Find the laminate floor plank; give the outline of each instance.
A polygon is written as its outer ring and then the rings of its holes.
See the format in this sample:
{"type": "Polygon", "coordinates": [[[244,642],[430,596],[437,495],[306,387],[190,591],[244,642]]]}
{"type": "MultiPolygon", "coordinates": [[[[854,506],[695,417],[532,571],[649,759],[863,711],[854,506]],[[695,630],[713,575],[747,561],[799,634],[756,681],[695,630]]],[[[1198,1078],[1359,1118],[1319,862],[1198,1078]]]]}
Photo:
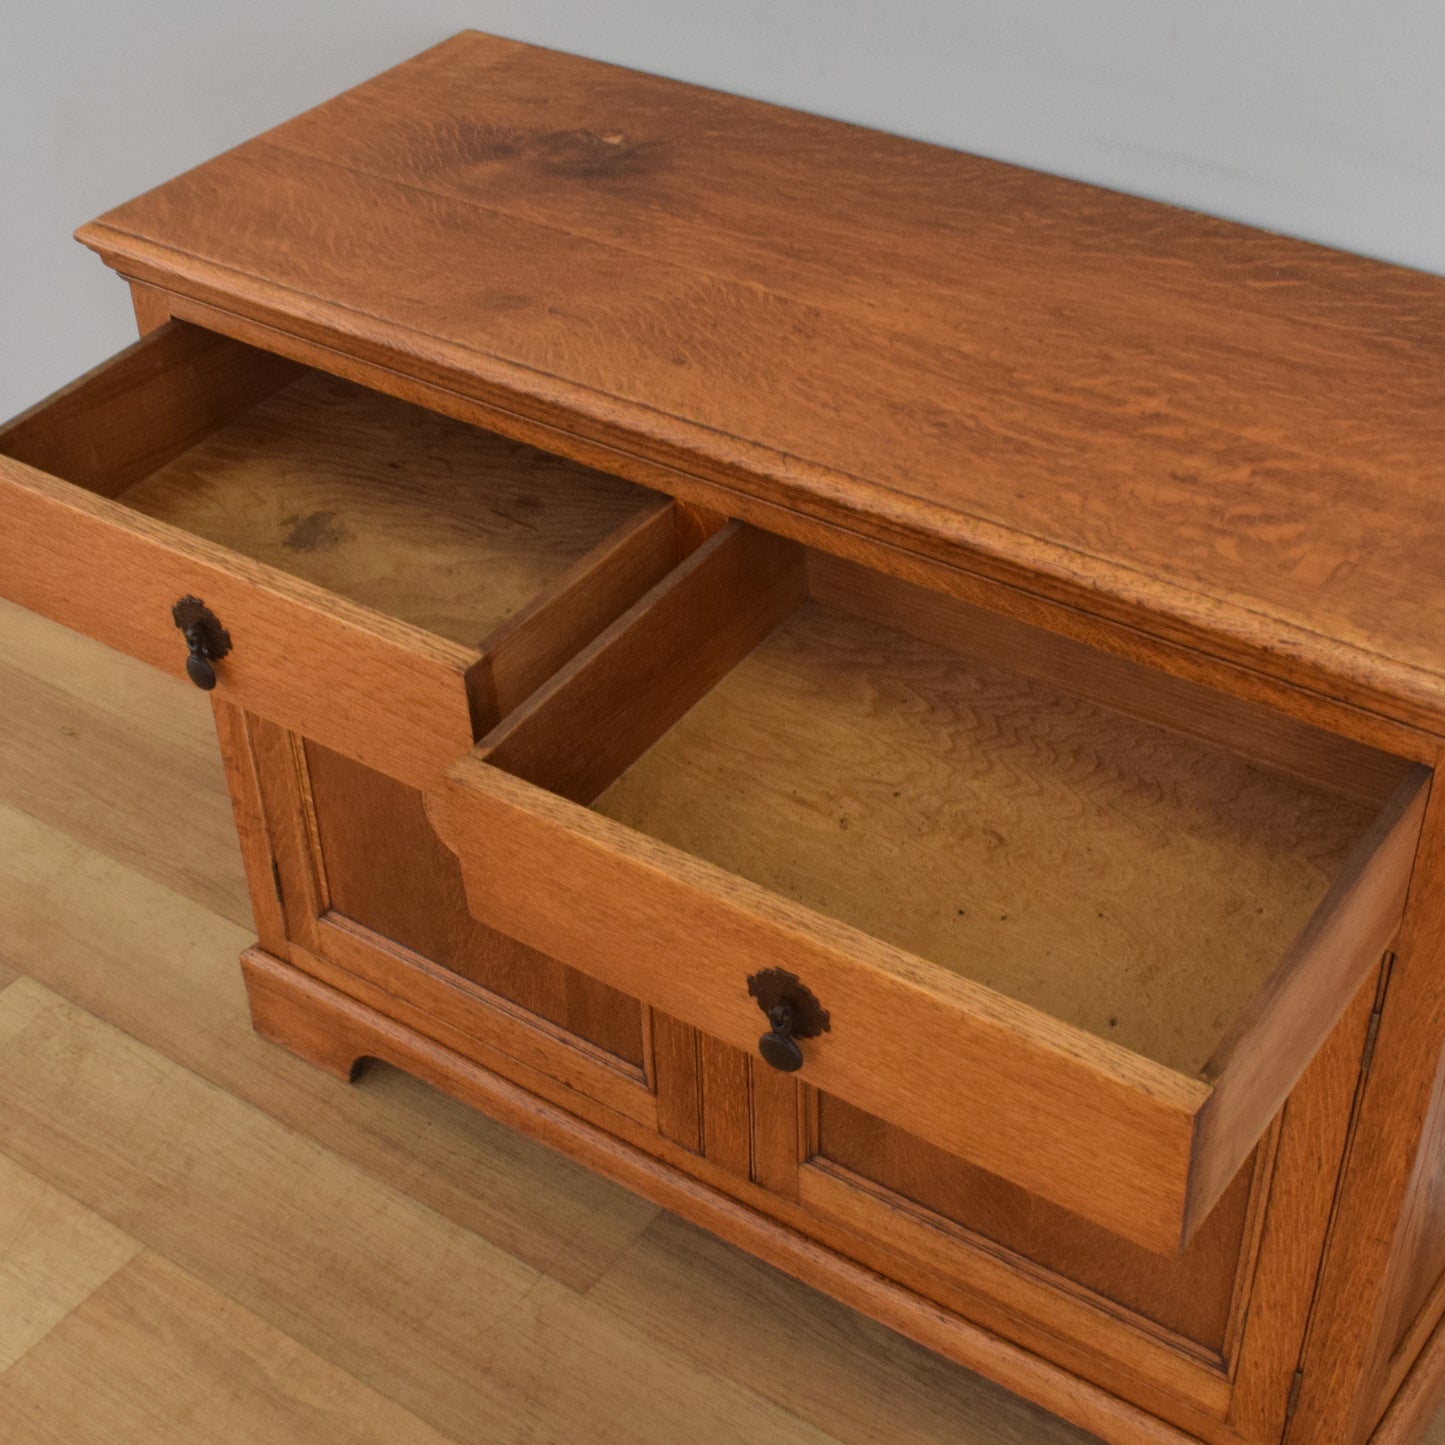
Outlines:
{"type": "Polygon", "coordinates": [[[451,1440],[158,1255],[143,1251],[112,1276],[0,1380],[0,1435],[11,1445],[342,1445],[446,1445],[451,1440]]]}
{"type": "Polygon", "coordinates": [[[761,1262],[668,1214],[659,1219],[590,1292],[616,1318],[651,1334],[661,1345],[689,1353],[773,1399],[786,1400],[796,1413],[850,1445],[1085,1445],[1096,1437],[1060,1421],[1018,1397],[912,1343],[761,1262]]]}
{"type": "Polygon", "coordinates": [[[124,1232],[9,1159],[0,1154],[0,1372],[10,1368],[140,1251],[140,1245],[124,1232]]]}
{"type": "Polygon", "coordinates": [[[459,1442],[612,1439],[666,1445],[688,1437],[700,1412],[709,1415],[718,1441],[824,1442],[829,1438],[775,1404],[620,1321],[596,1304],[408,1198],[32,981],[20,978],[0,995],[0,1151],[315,1354],[459,1442]]]}
{"type": "Polygon", "coordinates": [[[376,1066],[352,1089],[259,1038],[252,1030],[237,958],[252,934],[21,812],[0,805],[0,959],[81,1007],[451,1220],[574,1289],[585,1289],[657,1215],[655,1206],[396,1071],[376,1066]]]}
{"type": "Polygon", "coordinates": [[[66,832],[249,929],[251,910],[209,704],[198,690],[7,602],[0,605],[0,799],[66,832]]]}

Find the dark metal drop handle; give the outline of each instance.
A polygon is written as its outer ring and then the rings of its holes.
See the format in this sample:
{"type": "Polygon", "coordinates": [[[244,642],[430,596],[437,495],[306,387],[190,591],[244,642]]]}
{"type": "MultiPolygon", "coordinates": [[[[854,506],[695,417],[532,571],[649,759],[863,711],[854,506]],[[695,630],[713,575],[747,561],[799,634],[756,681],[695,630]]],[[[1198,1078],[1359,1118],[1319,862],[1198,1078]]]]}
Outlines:
{"type": "Polygon", "coordinates": [[[805,1062],[799,1039],[815,1038],[831,1029],[829,1016],[809,989],[795,975],[775,967],[748,977],[748,991],[768,1018],[769,1030],[759,1038],[759,1052],[766,1063],[783,1072],[796,1072],[805,1062]]]}
{"type": "Polygon", "coordinates": [[[771,1028],[759,1039],[759,1050],[763,1059],[774,1068],[784,1072],[794,1072],[801,1068],[804,1061],[803,1051],[793,1034],[794,1022],[793,1011],[789,1002],[783,1001],[774,1005],[768,1013],[771,1028]]]}
{"type": "Polygon", "coordinates": [[[214,664],[226,656],[231,650],[230,636],[219,620],[201,600],[191,595],[177,600],[172,609],[173,621],[182,634],[189,651],[186,666],[187,675],[198,688],[209,691],[216,686],[217,676],[214,664]]]}

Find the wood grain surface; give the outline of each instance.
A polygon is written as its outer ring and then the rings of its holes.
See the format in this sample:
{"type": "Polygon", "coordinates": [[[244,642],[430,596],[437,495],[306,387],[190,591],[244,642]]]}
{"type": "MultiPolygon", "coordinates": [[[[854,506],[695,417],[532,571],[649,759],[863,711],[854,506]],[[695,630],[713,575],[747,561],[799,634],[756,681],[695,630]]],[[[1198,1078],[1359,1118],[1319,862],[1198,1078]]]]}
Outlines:
{"type": "Polygon", "coordinates": [[[239,926],[248,927],[251,915],[209,707],[197,690],[12,604],[0,603],[0,796],[34,820],[81,832],[99,851],[239,926]],[[177,843],[172,818],[186,818],[184,841],[177,843]]]}
{"type": "Polygon", "coordinates": [[[5,1156],[0,1156],[0,1255],[5,1263],[0,1278],[0,1374],[9,1369],[141,1250],[134,1239],[5,1156]]]}
{"type": "Polygon", "coordinates": [[[1173,1257],[1144,1250],[931,1146],[832,1095],[819,1095],[817,1159],[848,1172],[825,1196],[814,1167],[808,1184],[821,1205],[825,1199],[836,1208],[849,1196],[866,1200],[868,1191],[857,1186],[865,1180],[898,1208],[906,1200],[918,1206],[913,1234],[918,1256],[940,1267],[950,1238],[945,1229],[923,1223],[932,1216],[953,1222],[973,1237],[981,1237],[1090,1288],[1222,1356],[1225,1350],[1236,1263],[1247,1234],[1253,1171],[1246,1167],[1185,1252],[1173,1257]]]}
{"type": "Polygon", "coordinates": [[[648,504],[648,494],[628,483],[316,372],[308,372],[121,493],[125,505],[465,646],[479,648],[483,638],[558,578],[566,568],[648,504]]]}
{"type": "Polygon", "coordinates": [[[15,1445],[112,1445],[118,1441],[181,1445],[238,1440],[246,1432],[277,1445],[348,1441],[361,1445],[444,1445],[448,1438],[387,1398],[158,1252],[140,1251],[136,1258],[94,1291],[5,1376],[0,1392],[0,1427],[15,1445]]]}
{"type": "Polygon", "coordinates": [[[590,803],[754,648],[802,599],[806,588],[802,550],[785,540],[735,522],[718,531],[483,739],[480,750],[495,764],[576,801],[590,803]]]}
{"type": "Polygon", "coordinates": [[[506,392],[515,412],[797,511],[998,575],[1397,715],[1442,725],[1445,659],[1432,618],[1445,580],[1440,515],[1445,281],[974,157],[469,32],[108,214],[80,235],[125,273],[487,400],[506,392]]]}
{"type": "Polygon", "coordinates": [[[1327,1422],[1347,1439],[1362,1438],[1389,1404],[1385,1384],[1400,1377],[1389,1356],[1415,1323],[1402,1313],[1409,1296],[1432,1287],[1414,1273],[1429,1266],[1430,1198],[1430,1178],[1438,1166],[1445,1081],[1440,1065],[1445,1021],[1445,971],[1445,792],[1435,787],[1428,803],[1407,914],[1379,1028],[1377,1058],[1360,1101],[1360,1121],[1340,1197],[1336,1240],[1325,1259],[1320,1290],[1321,1307],[1304,1362],[1320,1362],[1300,1400],[1302,1428],[1320,1429],[1327,1422]]]}
{"type": "Polygon", "coordinates": [[[199,328],[176,323],[146,336],[0,428],[0,453],[101,495],[111,498],[206,438],[219,427],[301,373],[295,363],[199,328]]]}

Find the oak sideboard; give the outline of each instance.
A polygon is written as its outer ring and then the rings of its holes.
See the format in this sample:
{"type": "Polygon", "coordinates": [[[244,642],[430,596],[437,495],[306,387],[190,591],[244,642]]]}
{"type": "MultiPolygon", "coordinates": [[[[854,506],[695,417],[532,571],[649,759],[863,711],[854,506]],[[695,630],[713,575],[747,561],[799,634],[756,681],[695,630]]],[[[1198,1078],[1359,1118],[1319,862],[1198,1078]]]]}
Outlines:
{"type": "Polygon", "coordinates": [[[257,1030],[347,1080],[375,1058],[415,1074],[1113,1443],[1407,1445],[1445,1386],[1445,800],[1431,785],[1445,742],[1445,280],[1016,167],[476,33],[464,33],[109,213],[78,233],[131,286],[141,340],[0,430],[0,594],[211,691],[259,937],[242,961],[257,1030]]]}

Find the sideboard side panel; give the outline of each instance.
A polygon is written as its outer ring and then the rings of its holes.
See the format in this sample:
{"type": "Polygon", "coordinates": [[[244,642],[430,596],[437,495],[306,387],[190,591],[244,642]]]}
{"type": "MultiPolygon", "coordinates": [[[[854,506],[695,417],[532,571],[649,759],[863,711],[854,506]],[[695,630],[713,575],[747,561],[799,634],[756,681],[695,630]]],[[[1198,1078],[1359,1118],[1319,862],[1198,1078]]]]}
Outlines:
{"type": "Polygon", "coordinates": [[[1354,1445],[1366,1437],[1389,1404],[1392,1353],[1400,1339],[1415,1271],[1439,1249],[1435,1188],[1439,1140],[1445,1136],[1445,1073],[1440,1069],[1445,1042],[1445,789],[1435,786],[1429,800],[1396,959],[1383,1005],[1375,1050],[1347,1163],[1302,1365],[1302,1381],[1288,1445],[1354,1445]]]}

